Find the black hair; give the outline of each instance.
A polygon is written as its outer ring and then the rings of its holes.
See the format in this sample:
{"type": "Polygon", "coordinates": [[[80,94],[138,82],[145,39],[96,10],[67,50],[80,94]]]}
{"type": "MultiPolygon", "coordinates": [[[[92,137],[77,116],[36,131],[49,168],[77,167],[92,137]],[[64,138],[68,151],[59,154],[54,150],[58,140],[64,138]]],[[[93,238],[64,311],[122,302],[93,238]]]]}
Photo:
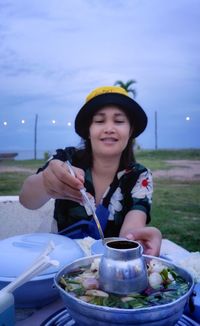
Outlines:
{"type": "MultiPolygon", "coordinates": [[[[77,154],[77,159],[74,161],[77,165],[79,161],[85,162],[84,163],[85,168],[94,166],[93,165],[93,160],[91,143],[89,137],[89,129],[93,119],[94,113],[87,117],[89,118],[84,123],[84,127],[85,131],[86,139],[82,139],[82,149],[78,150],[76,154],[77,154]]],[[[135,163],[134,149],[134,145],[135,141],[132,137],[130,137],[127,144],[126,148],[123,151],[121,155],[119,166],[119,170],[128,169],[129,169],[132,164],[135,163]]],[[[131,127],[134,130],[133,123],[131,116],[125,111],[123,107],[113,104],[114,105],[124,112],[128,119],[131,127]]],[[[99,110],[95,112],[95,113],[104,108],[104,106],[99,108],[99,110]]]]}

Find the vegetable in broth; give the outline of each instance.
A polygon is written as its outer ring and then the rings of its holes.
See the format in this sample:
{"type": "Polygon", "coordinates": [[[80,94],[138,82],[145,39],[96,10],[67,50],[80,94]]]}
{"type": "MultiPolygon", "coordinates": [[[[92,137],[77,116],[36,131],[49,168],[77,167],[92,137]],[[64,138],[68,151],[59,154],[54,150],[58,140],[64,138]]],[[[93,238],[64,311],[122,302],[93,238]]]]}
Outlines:
{"type": "Polygon", "coordinates": [[[174,301],[187,292],[189,288],[189,284],[179,275],[172,269],[165,265],[161,262],[153,259],[147,264],[148,274],[148,279],[149,283],[147,288],[141,293],[133,293],[126,295],[118,295],[102,291],[99,287],[99,266],[100,258],[95,258],[91,265],[72,271],[60,278],[59,283],[62,288],[69,293],[79,299],[92,304],[116,308],[129,309],[136,309],[166,304],[174,301]]]}

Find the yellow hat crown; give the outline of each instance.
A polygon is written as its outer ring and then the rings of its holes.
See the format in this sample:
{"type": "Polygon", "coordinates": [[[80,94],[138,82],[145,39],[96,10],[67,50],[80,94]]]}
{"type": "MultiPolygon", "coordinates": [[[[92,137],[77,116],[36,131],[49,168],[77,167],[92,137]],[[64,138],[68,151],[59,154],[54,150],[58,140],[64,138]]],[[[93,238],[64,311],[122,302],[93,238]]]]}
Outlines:
{"type": "Polygon", "coordinates": [[[102,86],[104,87],[99,87],[93,90],[86,98],[86,102],[90,101],[93,98],[99,95],[101,95],[107,93],[116,93],[121,94],[127,96],[128,96],[128,92],[124,89],[122,87],[116,86],[102,86]]]}

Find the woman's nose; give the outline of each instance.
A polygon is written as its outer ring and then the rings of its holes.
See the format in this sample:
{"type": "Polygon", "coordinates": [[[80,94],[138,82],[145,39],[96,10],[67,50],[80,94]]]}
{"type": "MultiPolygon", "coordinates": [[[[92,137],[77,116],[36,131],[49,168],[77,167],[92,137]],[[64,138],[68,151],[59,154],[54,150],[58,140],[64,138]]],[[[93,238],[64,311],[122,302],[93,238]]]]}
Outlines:
{"type": "Polygon", "coordinates": [[[105,128],[104,126],[104,131],[108,133],[112,133],[116,131],[115,130],[113,123],[106,123],[105,128]]]}

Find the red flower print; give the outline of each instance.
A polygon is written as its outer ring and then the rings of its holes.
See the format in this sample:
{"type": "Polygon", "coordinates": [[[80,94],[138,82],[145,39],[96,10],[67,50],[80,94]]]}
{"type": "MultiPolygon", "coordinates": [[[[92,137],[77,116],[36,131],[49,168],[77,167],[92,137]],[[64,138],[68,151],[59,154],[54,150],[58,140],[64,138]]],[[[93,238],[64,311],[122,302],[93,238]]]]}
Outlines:
{"type": "Polygon", "coordinates": [[[143,179],[142,181],[142,185],[143,187],[147,187],[149,183],[148,180],[149,179],[143,179]]]}
{"type": "Polygon", "coordinates": [[[152,175],[150,170],[147,170],[140,174],[140,175],[136,183],[131,192],[132,198],[143,199],[147,198],[150,204],[152,200],[153,185],[152,180],[152,175]]]}

